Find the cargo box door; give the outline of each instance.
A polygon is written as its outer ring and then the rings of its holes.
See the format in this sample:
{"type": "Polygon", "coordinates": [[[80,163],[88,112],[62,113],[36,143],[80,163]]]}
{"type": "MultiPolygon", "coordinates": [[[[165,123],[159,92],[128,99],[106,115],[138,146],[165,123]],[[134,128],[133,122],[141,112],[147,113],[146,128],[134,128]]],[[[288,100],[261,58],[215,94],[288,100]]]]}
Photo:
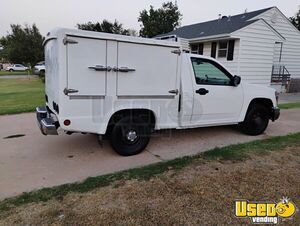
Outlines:
{"type": "Polygon", "coordinates": [[[107,73],[106,52],[106,48],[107,42],[104,40],[100,40],[68,36],[66,40],[67,52],[67,72],[68,76],[67,83],[67,87],[64,92],[68,95],[77,96],[106,96],[106,79],[107,73]]]}
{"type": "Polygon", "coordinates": [[[177,90],[177,71],[178,55],[171,52],[177,49],[175,48],[162,46],[138,44],[132,43],[118,42],[118,62],[117,85],[117,96],[169,96],[171,90],[177,90]]]}

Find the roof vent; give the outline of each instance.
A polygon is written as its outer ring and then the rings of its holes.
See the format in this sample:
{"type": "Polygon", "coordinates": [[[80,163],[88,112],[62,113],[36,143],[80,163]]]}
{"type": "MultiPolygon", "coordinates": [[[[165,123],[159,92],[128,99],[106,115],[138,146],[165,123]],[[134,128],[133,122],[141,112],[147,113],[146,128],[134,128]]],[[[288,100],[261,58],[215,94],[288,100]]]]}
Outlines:
{"type": "Polygon", "coordinates": [[[218,17],[219,22],[222,18],[222,14],[219,14],[218,17]]]}
{"type": "Polygon", "coordinates": [[[222,16],[222,19],[227,19],[229,17],[225,16],[222,16]]]}

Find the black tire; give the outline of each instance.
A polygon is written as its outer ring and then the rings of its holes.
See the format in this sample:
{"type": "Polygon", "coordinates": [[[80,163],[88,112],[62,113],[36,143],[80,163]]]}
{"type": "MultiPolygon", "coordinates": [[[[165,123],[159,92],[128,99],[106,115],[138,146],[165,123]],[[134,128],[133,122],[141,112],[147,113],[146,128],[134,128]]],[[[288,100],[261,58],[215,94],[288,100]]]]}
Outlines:
{"type": "Polygon", "coordinates": [[[9,72],[14,72],[14,70],[12,69],[10,69],[9,72]]]}
{"type": "Polygon", "coordinates": [[[125,116],[115,123],[112,128],[110,135],[110,141],[111,145],[115,151],[119,154],[123,156],[129,156],[136,155],[140,153],[145,149],[149,142],[151,134],[151,125],[147,122],[146,122],[141,118],[137,116],[125,116]]]}
{"type": "Polygon", "coordinates": [[[268,125],[270,117],[269,116],[269,112],[268,108],[263,105],[259,104],[254,104],[249,107],[249,108],[245,118],[244,122],[240,123],[240,128],[242,132],[248,135],[255,136],[262,134],[266,129],[268,125]]]}

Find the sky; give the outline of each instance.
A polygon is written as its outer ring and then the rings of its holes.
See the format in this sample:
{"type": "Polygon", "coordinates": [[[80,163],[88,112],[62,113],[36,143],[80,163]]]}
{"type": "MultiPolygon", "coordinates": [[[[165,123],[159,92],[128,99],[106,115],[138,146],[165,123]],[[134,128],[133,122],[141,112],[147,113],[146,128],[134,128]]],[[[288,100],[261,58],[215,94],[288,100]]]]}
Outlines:
{"type": "MultiPolygon", "coordinates": [[[[19,24],[23,25],[27,24],[31,25],[35,23],[41,31],[42,35],[46,35],[47,32],[56,27],[75,28],[77,23],[85,23],[89,21],[96,22],[105,19],[112,21],[116,19],[124,25],[124,28],[131,28],[137,30],[141,27],[138,21],[139,12],[145,9],[149,9],[149,6],[160,7],[164,0],[105,0],[22,0],[0,0],[0,36],[6,35],[10,28],[10,24],[19,24]]],[[[180,11],[183,15],[182,26],[186,25],[210,20],[217,19],[219,14],[226,15],[233,15],[242,13],[247,9],[248,12],[259,9],[276,6],[288,17],[293,16],[297,11],[300,4],[300,0],[209,0],[205,1],[201,0],[177,0],[180,11]]]]}

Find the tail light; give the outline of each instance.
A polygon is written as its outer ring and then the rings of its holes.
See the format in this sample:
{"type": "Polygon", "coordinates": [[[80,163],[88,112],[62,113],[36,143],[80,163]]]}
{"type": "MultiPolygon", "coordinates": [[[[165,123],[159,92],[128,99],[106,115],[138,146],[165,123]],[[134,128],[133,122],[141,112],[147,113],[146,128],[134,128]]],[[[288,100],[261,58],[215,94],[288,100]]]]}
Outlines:
{"type": "Polygon", "coordinates": [[[72,122],[68,119],[66,119],[65,121],[64,119],[64,124],[65,126],[69,126],[71,123],[72,122]]]}

